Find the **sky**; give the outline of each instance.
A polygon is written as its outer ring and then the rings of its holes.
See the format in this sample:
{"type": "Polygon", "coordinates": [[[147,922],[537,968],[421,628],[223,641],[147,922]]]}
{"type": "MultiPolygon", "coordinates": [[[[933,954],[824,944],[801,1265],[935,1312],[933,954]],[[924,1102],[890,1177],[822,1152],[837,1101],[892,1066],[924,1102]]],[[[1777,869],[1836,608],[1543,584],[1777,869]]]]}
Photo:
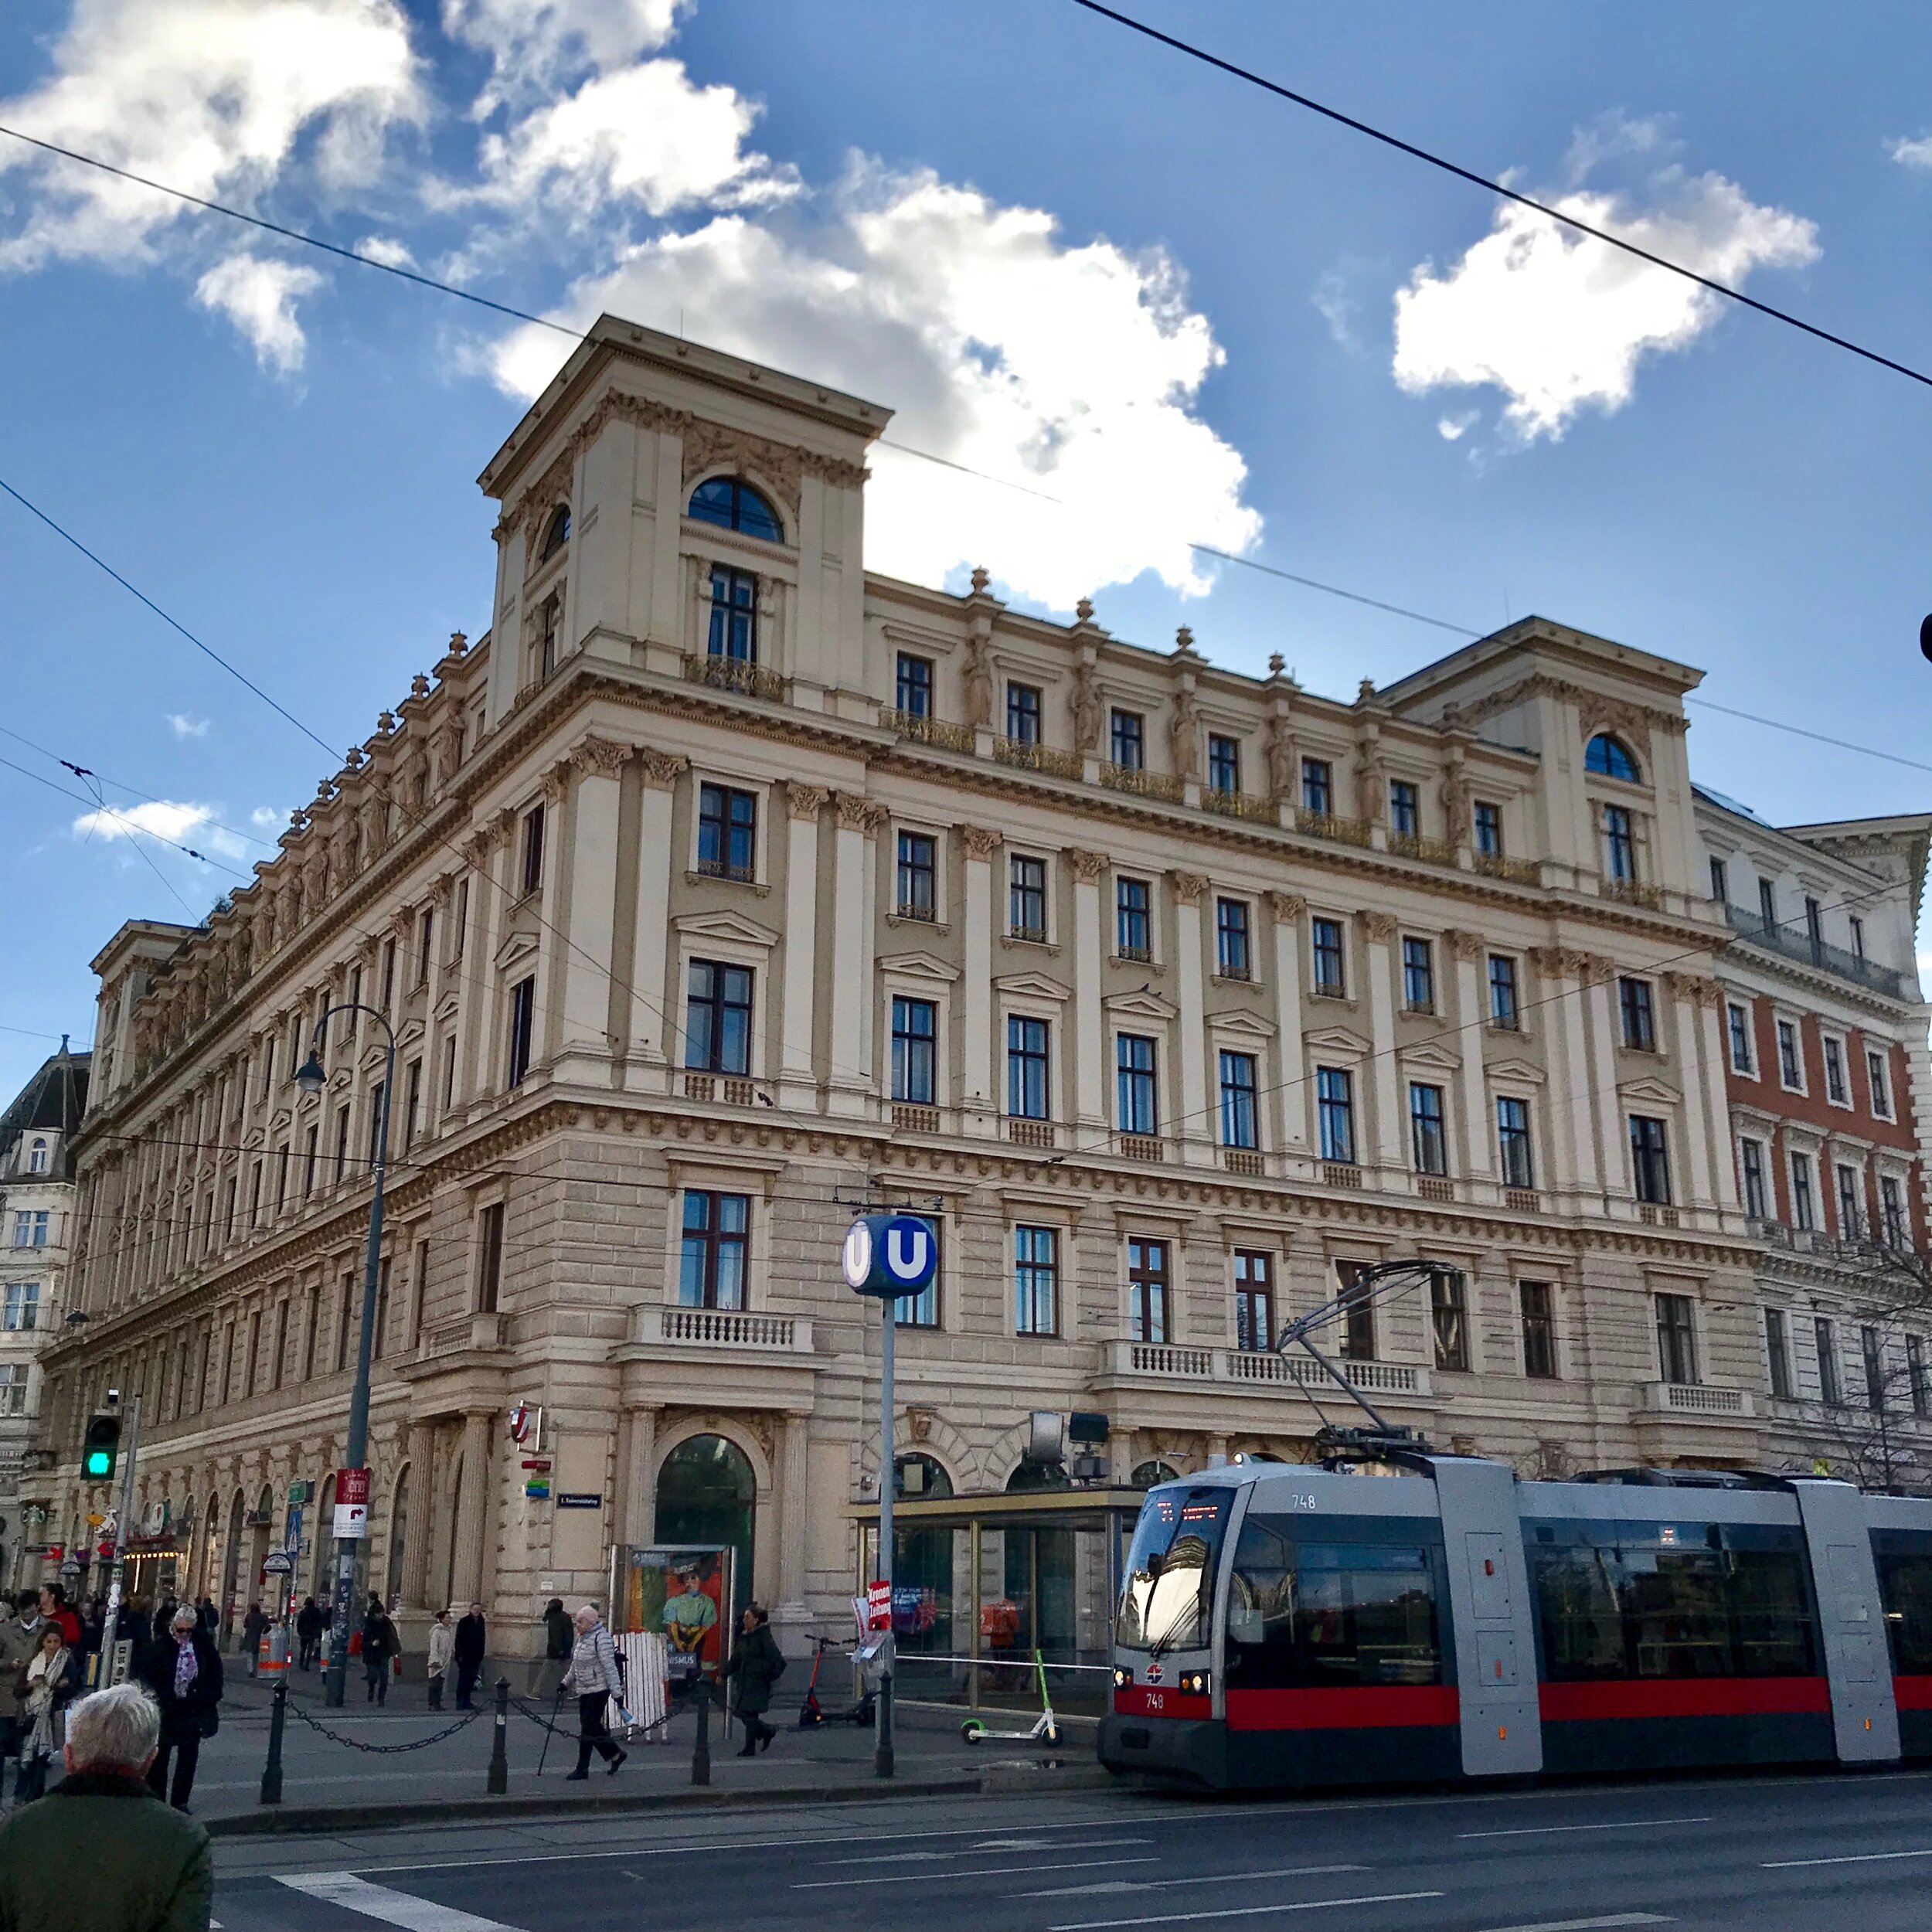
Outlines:
{"type": "MultiPolygon", "coordinates": [[[[1059,0],[16,0],[0,12],[0,124],[578,326],[605,308],[851,389],[897,410],[893,437],[1022,489],[881,448],[868,496],[868,565],[955,588],[981,563],[1012,603],[1065,616],[1083,594],[1116,635],[1160,645],[1185,621],[1210,660],[1256,673],[1278,649],[1306,687],[1343,698],[1453,648],[1453,634],[1216,560],[1200,544],[1477,631],[1533,612],[1705,668],[1703,696],[1866,747],[1842,751],[1701,709],[1689,738],[1696,775],[1779,823],[1927,808],[1932,762],[1917,625],[1932,604],[1923,543],[1932,389],[1725,301],[1059,0]]],[[[455,631],[487,623],[494,513],[472,479],[569,349],[566,340],[0,139],[0,476],[333,747],[362,740],[455,631]]],[[[1924,92],[1932,26],[1921,7],[1759,5],[1289,9],[1266,0],[1134,0],[1147,21],[1904,362],[1932,371],[1932,107],[1924,92]]],[[[128,917],[198,918],[260,857],[331,763],[318,747],[5,494],[0,494],[0,1098],[66,1034],[90,1036],[93,956],[128,917]]]]}

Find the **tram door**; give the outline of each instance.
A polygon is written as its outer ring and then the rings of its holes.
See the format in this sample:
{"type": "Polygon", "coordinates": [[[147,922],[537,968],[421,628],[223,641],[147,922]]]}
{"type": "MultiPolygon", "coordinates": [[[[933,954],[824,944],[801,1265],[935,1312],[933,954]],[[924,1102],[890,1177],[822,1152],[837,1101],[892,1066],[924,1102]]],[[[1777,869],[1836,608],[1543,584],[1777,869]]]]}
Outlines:
{"type": "Polygon", "coordinates": [[[1842,1763],[1888,1761],[1900,1756],[1900,1731],[1889,1651],[1863,1495],[1847,1484],[1794,1478],[1793,1484],[1808,1550],[1831,1697],[1838,1757],[1842,1763]]]}

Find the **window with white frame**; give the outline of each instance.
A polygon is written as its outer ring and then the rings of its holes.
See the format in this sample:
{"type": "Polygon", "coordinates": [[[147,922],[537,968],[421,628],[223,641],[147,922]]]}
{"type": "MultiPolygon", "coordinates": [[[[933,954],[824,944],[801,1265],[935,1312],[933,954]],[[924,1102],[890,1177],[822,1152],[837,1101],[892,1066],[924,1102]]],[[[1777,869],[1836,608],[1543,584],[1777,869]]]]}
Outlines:
{"type": "Polygon", "coordinates": [[[1761,1221],[1770,1219],[1764,1145],[1757,1139],[1747,1138],[1740,1140],[1740,1171],[1746,1212],[1751,1218],[1761,1221]]]}
{"type": "Polygon", "coordinates": [[[1653,1297],[1660,1374],[1664,1383],[1680,1385],[1695,1385],[1699,1380],[1692,1303],[1689,1296],[1675,1293],[1660,1293],[1653,1297]]]}
{"type": "Polygon", "coordinates": [[[1116,879],[1117,956],[1123,961],[1142,964],[1151,960],[1151,892],[1149,881],[1124,875],[1116,879]]]}
{"type": "Polygon", "coordinates": [[[1726,1015],[1730,1064],[1733,1071],[1747,1077],[1755,1076],[1755,1063],[1750,1009],[1739,1002],[1727,1002],[1726,1015]]]}
{"type": "Polygon", "coordinates": [[[1007,1025],[1007,1113],[1013,1117],[1044,1121],[1050,1117],[1050,1023],[1047,1019],[1018,1014],[1009,1015],[1007,1025]]]}
{"type": "Polygon", "coordinates": [[[0,1416],[18,1416],[25,1414],[26,1407],[28,1370],[25,1364],[11,1363],[0,1366],[0,1416]]]}
{"type": "Polygon", "coordinates": [[[1655,1002],[1651,985],[1647,980],[1625,975],[1618,981],[1618,1002],[1623,1041],[1626,1049],[1653,1053],[1656,1049],[1655,1002]]]}
{"type": "Polygon", "coordinates": [[[1777,1046],[1781,1084],[1787,1090],[1804,1092],[1804,1086],[1801,1045],[1797,1022],[1781,1019],[1776,1022],[1775,1031],[1777,1046]]]}
{"type": "Polygon", "coordinates": [[[0,1325],[9,1332],[32,1331],[38,1328],[42,1286],[39,1281],[10,1282],[5,1285],[3,1313],[0,1313],[0,1325]]]}
{"type": "Polygon", "coordinates": [[[1516,1031],[1521,1028],[1521,1012],[1519,975],[1516,960],[1509,955],[1491,954],[1488,961],[1490,1025],[1497,1030],[1516,1031]]]}
{"type": "Polygon", "coordinates": [[[898,833],[896,848],[896,905],[898,917],[932,923],[937,917],[937,840],[932,834],[903,830],[898,833]]]}
{"type": "Polygon", "coordinates": [[[1015,853],[1009,859],[1009,933],[1014,939],[1044,944],[1047,936],[1047,888],[1046,863],[1040,857],[1015,853]]]}
{"type": "Polygon", "coordinates": [[[1220,1110],[1223,1145],[1229,1148],[1253,1150],[1258,1147],[1258,1126],[1256,1102],[1258,1083],[1257,1056],[1245,1052],[1224,1050],[1219,1054],[1220,1110]]]}
{"type": "Polygon", "coordinates": [[[1495,1103],[1499,1162],[1503,1183],[1506,1187],[1527,1190],[1536,1186],[1529,1101],[1517,1096],[1498,1095],[1495,1103]]]}
{"type": "Polygon", "coordinates": [[[1411,1082],[1409,1090],[1413,1164],[1417,1174],[1440,1177],[1448,1173],[1445,1124],[1444,1090],[1439,1085],[1411,1082]]]}
{"type": "Polygon", "coordinates": [[[1850,1162],[1835,1163],[1836,1204],[1840,1238],[1853,1240],[1862,1237],[1866,1219],[1864,1208],[1862,1176],[1858,1167],[1850,1162]]]}
{"type": "Polygon", "coordinates": [[[1641,1203],[1662,1206],[1670,1205],[1672,1197],[1666,1124],[1661,1118],[1634,1114],[1628,1117],[1631,1154],[1636,1197],[1641,1203]]]}
{"type": "Polygon", "coordinates": [[[1357,1158],[1351,1073],[1345,1069],[1318,1067],[1316,1077],[1319,1142],[1321,1157],[1326,1162],[1354,1165],[1357,1158]]]}
{"type": "Polygon", "coordinates": [[[1435,999],[1433,948],[1428,939],[1405,935],[1401,940],[1403,1008],[1406,1012],[1414,1014],[1427,1014],[1434,1012],[1435,999]]]}
{"type": "Polygon", "coordinates": [[[681,1306],[740,1311],[746,1306],[750,1230],[750,1197],[745,1194],[707,1189],[685,1189],[683,1195],[679,1292],[681,1306]]]}
{"type": "Polygon", "coordinates": [[[1821,1036],[1826,1098],[1832,1104],[1849,1107],[1851,1104],[1843,1042],[1837,1037],[1828,1034],[1821,1036]]]}
{"type": "Polygon", "coordinates": [[[1886,1055],[1880,1050],[1867,1049],[1866,1056],[1872,1113],[1876,1117],[1889,1121],[1893,1117],[1886,1055]]]}
{"type": "Polygon", "coordinates": [[[748,883],[756,876],[757,798],[754,792],[709,782],[700,786],[697,870],[703,876],[748,883]]]}
{"type": "Polygon", "coordinates": [[[1160,1133],[1158,1079],[1157,1043],[1152,1037],[1123,1032],[1117,1036],[1117,1129],[1123,1134],[1151,1137],[1160,1133]]]}
{"type": "Polygon", "coordinates": [[[1795,1391],[1791,1369],[1787,1317],[1783,1309],[1769,1307],[1763,1310],[1770,1393],[1774,1397],[1789,1400],[1795,1391]]]}
{"type": "Polygon", "coordinates": [[[1172,1247],[1168,1241],[1131,1236],[1125,1243],[1129,1304],[1129,1331],[1131,1339],[1158,1345],[1168,1341],[1168,1294],[1172,1247]]]}
{"type": "Polygon", "coordinates": [[[1835,1325],[1827,1317],[1814,1318],[1814,1339],[1818,1370],[1821,1401],[1834,1408],[1842,1405],[1842,1387],[1835,1325]]]}
{"type": "Polygon", "coordinates": [[[1896,1249],[1906,1247],[1909,1238],[1903,1189],[1898,1178],[1889,1173],[1879,1176],[1879,1188],[1883,1238],[1887,1246],[1896,1249]]]}
{"type": "Polygon", "coordinates": [[[1799,1231],[1812,1231],[1816,1226],[1816,1211],[1811,1156],[1803,1151],[1793,1151],[1790,1158],[1792,1226],[1799,1231]]]}
{"type": "Polygon", "coordinates": [[[1015,1325],[1017,1333],[1051,1337],[1058,1332],[1059,1234],[1056,1228],[1022,1223],[1014,1227],[1015,1284],[1015,1325]]]}
{"type": "Polygon", "coordinates": [[[1251,910],[1245,900],[1223,897],[1217,899],[1216,919],[1216,975],[1222,978],[1246,981],[1252,979],[1251,910]]]}
{"type": "Polygon", "coordinates": [[[896,996],[892,1002],[891,1067],[892,1098],[897,1102],[930,1106],[937,1104],[937,1006],[934,1001],[896,996]]]}
{"type": "Polygon", "coordinates": [[[47,1244],[49,1225],[49,1211],[46,1209],[20,1209],[14,1211],[12,1243],[15,1248],[44,1247],[47,1244]]]}

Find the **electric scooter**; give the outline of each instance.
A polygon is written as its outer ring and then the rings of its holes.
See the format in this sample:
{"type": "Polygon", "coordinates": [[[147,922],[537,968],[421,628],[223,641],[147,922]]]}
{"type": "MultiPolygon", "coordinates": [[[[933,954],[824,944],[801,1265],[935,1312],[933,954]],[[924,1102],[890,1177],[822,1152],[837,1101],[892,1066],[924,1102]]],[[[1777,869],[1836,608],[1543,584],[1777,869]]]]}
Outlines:
{"type": "Polygon", "coordinates": [[[821,1637],[814,1638],[815,1652],[811,1673],[798,1721],[801,1730],[818,1728],[834,1722],[849,1722],[857,1726],[871,1726],[876,1720],[876,1693],[869,1683],[855,1704],[843,1711],[828,1712],[818,1698],[816,1689],[823,1658],[828,1650],[837,1651],[841,1648],[834,1640],[821,1637]]]}
{"type": "Polygon", "coordinates": [[[1041,1652],[1036,1647],[1032,1653],[1043,1708],[1041,1716],[1030,1729],[1023,1732],[989,1730],[983,1721],[977,1717],[967,1719],[961,1725],[961,1735],[969,1746],[986,1740],[1032,1742],[1040,1741],[1056,1745],[1060,1742],[1056,1718],[1052,1707],[1041,1652]]]}

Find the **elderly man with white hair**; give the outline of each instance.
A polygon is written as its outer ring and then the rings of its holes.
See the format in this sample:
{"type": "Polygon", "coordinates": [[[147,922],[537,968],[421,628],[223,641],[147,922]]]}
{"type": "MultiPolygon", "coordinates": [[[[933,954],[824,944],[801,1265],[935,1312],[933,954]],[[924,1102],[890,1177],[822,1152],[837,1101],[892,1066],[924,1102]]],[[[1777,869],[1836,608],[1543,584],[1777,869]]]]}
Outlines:
{"type": "Polygon", "coordinates": [[[64,1757],[67,1776],[45,1797],[14,1811],[0,1827],[0,1925],[9,1932],[209,1932],[213,1883],[209,1842],[205,1828],[155,1796],[145,1781],[160,1739],[160,1711],[142,1686],[127,1682],[77,1701],[68,1713],[64,1757]]]}

